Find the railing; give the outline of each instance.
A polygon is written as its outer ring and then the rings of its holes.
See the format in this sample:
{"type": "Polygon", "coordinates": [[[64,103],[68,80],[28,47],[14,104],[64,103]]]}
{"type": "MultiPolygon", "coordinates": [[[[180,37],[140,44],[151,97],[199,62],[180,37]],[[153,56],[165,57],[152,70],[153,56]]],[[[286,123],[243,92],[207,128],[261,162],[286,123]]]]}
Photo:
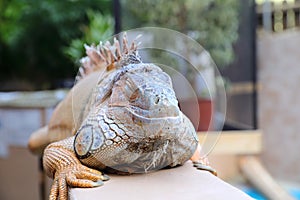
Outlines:
{"type": "MultiPolygon", "coordinates": [[[[68,90],[58,90],[54,91],[50,91],[28,92],[0,92],[0,113],[2,109],[15,110],[35,110],[40,111],[40,123],[41,127],[46,125],[47,118],[46,113],[47,109],[52,108],[66,96],[68,90]]],[[[39,189],[40,195],[40,199],[43,200],[45,199],[45,176],[44,172],[41,157],[39,163],[40,182],[39,189]]],[[[27,144],[28,138],[21,143],[27,144]]],[[[11,122],[14,124],[11,126],[18,126],[16,122],[11,122]]],[[[6,141],[0,141],[8,146],[12,144],[5,144],[6,141]]],[[[11,139],[8,141],[13,141],[16,139],[11,139]]],[[[1,135],[1,128],[0,130],[0,137],[1,135]]],[[[24,130],[20,130],[21,133],[24,130]]]]}
{"type": "Polygon", "coordinates": [[[264,3],[256,5],[257,21],[257,28],[259,29],[263,29],[270,32],[280,32],[289,29],[300,27],[300,0],[295,0],[294,2],[290,2],[284,1],[274,3],[269,1],[270,0],[266,0],[264,3]]]}

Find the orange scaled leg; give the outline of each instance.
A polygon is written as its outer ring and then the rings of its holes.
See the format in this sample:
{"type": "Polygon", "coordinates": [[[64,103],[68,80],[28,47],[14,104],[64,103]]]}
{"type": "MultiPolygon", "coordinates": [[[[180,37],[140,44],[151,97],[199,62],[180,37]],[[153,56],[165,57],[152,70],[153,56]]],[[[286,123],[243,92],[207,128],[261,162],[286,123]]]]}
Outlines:
{"type": "Polygon", "coordinates": [[[109,180],[109,177],[96,170],[83,165],[78,159],[72,149],[72,145],[73,138],[68,138],[68,139],[60,141],[59,142],[50,144],[44,151],[43,164],[46,172],[48,176],[54,179],[49,198],[51,200],[58,200],[56,199],[64,200],[68,200],[68,187],[81,187],[86,188],[95,187],[103,185],[103,181],[109,180]]]}

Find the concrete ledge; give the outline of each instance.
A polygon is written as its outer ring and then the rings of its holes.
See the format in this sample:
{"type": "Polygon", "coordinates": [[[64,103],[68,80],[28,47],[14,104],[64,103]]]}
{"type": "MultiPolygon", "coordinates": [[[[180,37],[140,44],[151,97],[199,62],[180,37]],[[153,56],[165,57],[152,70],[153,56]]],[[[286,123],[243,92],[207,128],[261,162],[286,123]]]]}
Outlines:
{"type": "Polygon", "coordinates": [[[260,154],[262,150],[262,131],[260,130],[245,130],[241,131],[232,131],[212,132],[198,132],[198,136],[200,141],[200,144],[203,144],[207,140],[211,140],[213,141],[208,141],[212,144],[214,144],[213,142],[217,142],[213,149],[211,153],[213,155],[237,155],[260,154]]]}
{"type": "Polygon", "coordinates": [[[102,186],[97,188],[74,188],[70,189],[69,194],[71,200],[83,200],[114,199],[118,200],[149,199],[149,200],[156,199],[170,199],[174,200],[191,199],[198,199],[221,200],[225,199],[238,200],[249,200],[251,198],[241,191],[209,173],[210,172],[200,171],[193,167],[190,161],[183,166],[175,168],[162,170],[146,174],[139,174],[127,176],[110,175],[111,179],[102,186]]]}

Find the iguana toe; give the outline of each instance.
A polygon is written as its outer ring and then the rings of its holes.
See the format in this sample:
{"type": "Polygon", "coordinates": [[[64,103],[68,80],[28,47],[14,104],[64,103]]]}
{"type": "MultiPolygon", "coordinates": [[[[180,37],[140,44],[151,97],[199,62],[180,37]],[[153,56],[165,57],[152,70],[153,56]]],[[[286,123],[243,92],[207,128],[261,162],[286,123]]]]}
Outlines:
{"type": "Polygon", "coordinates": [[[191,158],[192,162],[193,162],[193,166],[200,170],[203,170],[211,172],[213,175],[217,176],[217,171],[213,168],[210,166],[208,158],[205,156],[201,156],[200,151],[201,153],[201,147],[202,146],[198,145],[197,149],[194,154],[191,158]]]}
{"type": "Polygon", "coordinates": [[[44,152],[44,159],[43,161],[44,167],[49,176],[55,178],[50,192],[50,200],[54,200],[58,199],[63,200],[68,200],[68,187],[80,187],[84,188],[95,187],[103,185],[103,181],[109,180],[109,177],[96,170],[83,165],[76,157],[75,153],[71,151],[71,146],[68,148],[64,148],[66,145],[63,147],[59,144],[72,144],[73,139],[70,138],[65,140],[49,145],[44,152]]]}
{"type": "Polygon", "coordinates": [[[217,171],[213,168],[210,166],[206,164],[201,161],[193,161],[193,166],[200,170],[203,170],[208,171],[214,175],[217,176],[217,171]]]}
{"type": "Polygon", "coordinates": [[[101,186],[105,183],[102,183],[110,178],[106,175],[103,175],[102,173],[95,170],[89,168],[80,164],[81,165],[71,166],[69,167],[57,172],[55,176],[54,182],[51,189],[50,194],[50,200],[54,200],[58,199],[63,200],[67,200],[68,198],[68,186],[71,187],[75,187],[88,188],[101,186]]]}
{"type": "Polygon", "coordinates": [[[63,200],[67,200],[68,198],[68,191],[67,184],[65,178],[62,178],[58,177],[60,178],[55,178],[51,189],[50,192],[49,200],[56,200],[58,199],[63,200]]]}
{"type": "MultiPolygon", "coordinates": [[[[109,179],[107,175],[104,175],[100,173],[97,173],[91,172],[92,169],[89,168],[84,166],[80,166],[80,169],[75,171],[69,171],[66,176],[66,180],[68,185],[72,187],[78,187],[85,188],[102,186],[103,185],[103,181],[105,181],[109,179]]],[[[96,171],[96,170],[92,170],[94,171],[96,171]]]]}
{"type": "Polygon", "coordinates": [[[54,200],[58,199],[58,192],[59,188],[58,179],[57,179],[55,180],[54,180],[50,191],[49,200],[54,200]]]}

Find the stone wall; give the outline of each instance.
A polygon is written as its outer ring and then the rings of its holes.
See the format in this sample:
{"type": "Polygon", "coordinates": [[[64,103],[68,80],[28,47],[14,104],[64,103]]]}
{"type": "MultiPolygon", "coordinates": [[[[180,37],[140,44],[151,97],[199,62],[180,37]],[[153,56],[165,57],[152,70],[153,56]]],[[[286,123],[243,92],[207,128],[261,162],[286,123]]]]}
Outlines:
{"type": "Polygon", "coordinates": [[[263,147],[262,160],[271,173],[277,178],[283,180],[300,182],[300,155],[299,151],[300,147],[300,30],[295,30],[272,34],[264,34],[258,36],[257,45],[258,50],[257,54],[258,58],[258,78],[259,82],[262,86],[258,96],[259,114],[259,126],[263,131],[263,147]]]}
{"type": "MultiPolygon", "coordinates": [[[[30,109],[18,109],[0,108],[0,200],[16,200],[20,199],[25,200],[38,200],[40,196],[40,181],[39,162],[38,156],[34,155],[28,150],[27,145],[30,134],[41,126],[41,115],[40,110],[30,109]]],[[[51,181],[47,177],[45,188],[48,196],[51,181]]],[[[46,114],[46,120],[48,121],[52,112],[52,109],[47,109],[46,114]]]]}

